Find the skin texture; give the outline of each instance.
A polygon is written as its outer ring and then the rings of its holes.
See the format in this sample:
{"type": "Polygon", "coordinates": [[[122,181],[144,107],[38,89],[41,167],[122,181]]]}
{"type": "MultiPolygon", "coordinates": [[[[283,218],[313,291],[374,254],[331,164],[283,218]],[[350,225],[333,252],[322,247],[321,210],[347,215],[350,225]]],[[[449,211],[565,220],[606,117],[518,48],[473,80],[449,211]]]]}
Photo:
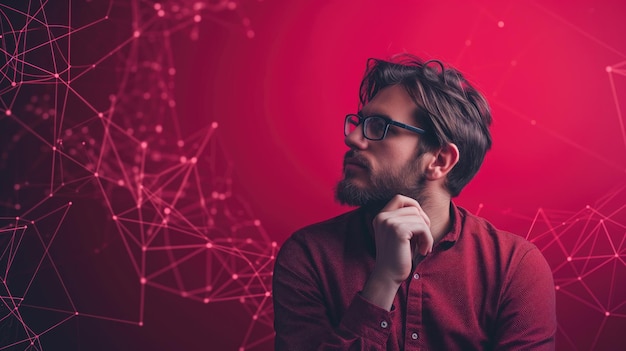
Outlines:
{"type": "MultiPolygon", "coordinates": [[[[419,261],[420,255],[424,256],[431,252],[434,244],[443,236],[450,226],[450,216],[449,211],[451,198],[444,186],[446,176],[459,159],[459,153],[455,144],[450,144],[441,149],[419,153],[419,135],[403,129],[391,126],[385,139],[380,141],[370,141],[363,137],[362,126],[358,126],[353,132],[346,136],[345,143],[350,148],[344,164],[344,179],[340,181],[359,191],[381,191],[380,184],[394,184],[383,191],[395,192],[373,221],[376,245],[376,263],[373,271],[361,293],[364,298],[382,308],[390,310],[395,296],[400,285],[411,273],[414,264],[419,261]]],[[[383,115],[400,122],[419,127],[416,119],[418,107],[402,86],[390,86],[380,91],[361,111],[363,116],[375,115],[383,115]]]]}

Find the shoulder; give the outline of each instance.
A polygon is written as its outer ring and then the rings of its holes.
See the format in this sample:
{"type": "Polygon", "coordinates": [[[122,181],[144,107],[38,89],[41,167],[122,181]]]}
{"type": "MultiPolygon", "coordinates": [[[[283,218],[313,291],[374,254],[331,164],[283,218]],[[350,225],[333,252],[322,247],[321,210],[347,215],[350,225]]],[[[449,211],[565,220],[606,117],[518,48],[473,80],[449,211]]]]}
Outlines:
{"type": "Polygon", "coordinates": [[[523,253],[532,250],[538,250],[536,246],[521,236],[507,231],[496,228],[493,224],[486,219],[472,214],[463,208],[458,206],[460,217],[462,222],[461,237],[466,240],[471,240],[477,244],[491,246],[499,251],[523,253]]]}
{"type": "Polygon", "coordinates": [[[460,218],[462,222],[462,226],[459,242],[465,253],[476,260],[482,262],[493,269],[495,274],[504,275],[510,279],[522,273],[527,275],[540,274],[551,277],[551,270],[547,261],[537,246],[519,235],[497,228],[486,219],[471,214],[459,207],[460,218]]]}
{"type": "Polygon", "coordinates": [[[284,243],[281,247],[279,252],[279,256],[295,255],[316,253],[322,251],[332,251],[341,250],[353,232],[358,231],[364,225],[364,218],[362,209],[356,209],[327,220],[309,225],[295,231],[284,243]]]}

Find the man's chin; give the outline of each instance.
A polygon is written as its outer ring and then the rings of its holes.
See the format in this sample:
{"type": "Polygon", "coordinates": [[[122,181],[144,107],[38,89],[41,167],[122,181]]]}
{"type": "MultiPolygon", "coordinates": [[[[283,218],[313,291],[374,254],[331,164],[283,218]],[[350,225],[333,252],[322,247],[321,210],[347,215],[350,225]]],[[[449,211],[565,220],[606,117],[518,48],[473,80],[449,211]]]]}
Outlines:
{"type": "Polygon", "coordinates": [[[366,206],[379,203],[384,200],[375,195],[368,186],[368,185],[358,180],[350,178],[345,178],[339,182],[336,188],[335,197],[336,201],[343,205],[359,207],[362,206],[366,206]]]}

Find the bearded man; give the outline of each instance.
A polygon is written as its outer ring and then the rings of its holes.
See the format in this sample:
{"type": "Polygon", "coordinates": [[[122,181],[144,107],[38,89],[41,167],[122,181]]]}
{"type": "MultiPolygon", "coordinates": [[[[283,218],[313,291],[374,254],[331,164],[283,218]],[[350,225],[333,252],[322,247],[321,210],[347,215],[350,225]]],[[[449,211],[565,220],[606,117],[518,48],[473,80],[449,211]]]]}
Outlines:
{"type": "Polygon", "coordinates": [[[402,55],[389,61],[370,59],[360,89],[360,112],[346,115],[344,123],[345,142],[349,149],[344,158],[343,177],[336,187],[336,198],[341,203],[359,208],[334,218],[298,230],[282,246],[276,260],[273,278],[273,294],[277,350],[553,350],[557,326],[556,321],[554,284],[550,267],[536,246],[519,236],[499,230],[484,219],[473,215],[452,201],[478,171],[491,144],[491,114],[487,101],[458,71],[436,60],[426,61],[412,55],[402,55]]]}

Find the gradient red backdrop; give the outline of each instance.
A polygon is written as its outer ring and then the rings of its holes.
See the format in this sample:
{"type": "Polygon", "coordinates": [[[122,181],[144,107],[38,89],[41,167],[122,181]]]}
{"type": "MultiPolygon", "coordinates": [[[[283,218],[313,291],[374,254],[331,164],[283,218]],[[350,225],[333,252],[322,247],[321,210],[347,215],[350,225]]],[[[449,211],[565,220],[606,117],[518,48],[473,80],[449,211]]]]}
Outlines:
{"type": "MultiPolygon", "coordinates": [[[[554,271],[558,289],[559,334],[558,350],[617,350],[626,348],[626,200],[626,46],[625,3],[620,1],[435,1],[241,0],[219,11],[206,11],[183,30],[163,26],[156,29],[172,32],[166,53],[144,52],[140,56],[148,63],[153,55],[168,55],[175,70],[171,100],[183,138],[217,121],[215,136],[231,173],[221,169],[232,182],[232,192],[278,246],[297,228],[349,210],[333,202],[333,188],[341,172],[341,161],[347,148],[343,142],[342,125],[344,114],[357,112],[359,83],[368,57],[386,58],[403,51],[442,60],[460,69],[487,97],[493,109],[493,148],[477,176],[456,201],[501,228],[532,239],[543,250],[554,271]]],[[[251,316],[235,301],[207,304],[177,296],[177,291],[149,287],[140,303],[135,274],[123,275],[130,266],[117,236],[76,240],[68,233],[56,249],[64,264],[91,262],[93,247],[105,242],[112,248],[97,258],[97,273],[74,269],[67,280],[84,279],[90,287],[75,290],[90,296],[106,295],[96,314],[134,321],[138,303],[145,307],[144,327],[89,317],[51,334],[41,349],[196,350],[235,350],[242,345],[242,325],[248,325],[251,316]],[[111,264],[120,270],[111,277],[111,264]]],[[[106,64],[116,57],[106,55],[131,37],[137,19],[123,13],[138,6],[155,10],[147,15],[157,18],[160,8],[169,16],[174,5],[192,7],[189,1],[93,1],[73,12],[92,19],[89,37],[75,39],[97,53],[91,56],[75,43],[71,53],[106,64]],[[115,26],[97,19],[107,10],[115,26]]],[[[21,170],[26,152],[9,137],[28,133],[29,123],[8,115],[0,117],[4,160],[17,160],[4,163],[3,193],[4,215],[20,215],[12,204],[22,201],[12,185],[28,180],[29,173],[21,170]]],[[[103,68],[73,87],[102,111],[108,107],[108,96],[119,90],[119,75],[112,81],[103,68]]],[[[16,111],[26,106],[28,99],[41,93],[31,90],[11,93],[9,74],[4,70],[2,109],[16,111]]],[[[249,349],[270,350],[272,345],[270,326],[253,330],[262,341],[249,349]]],[[[65,232],[94,232],[86,218],[75,215],[65,232]]],[[[7,22],[19,17],[8,5],[0,5],[7,22]]],[[[89,306],[99,305],[88,298],[75,297],[89,306]]],[[[150,125],[153,117],[147,113],[141,125],[150,125]]],[[[126,116],[130,125],[136,122],[136,115],[126,116]]],[[[214,5],[220,1],[197,1],[214,5]]],[[[83,198],[96,199],[88,193],[83,198]]]]}

